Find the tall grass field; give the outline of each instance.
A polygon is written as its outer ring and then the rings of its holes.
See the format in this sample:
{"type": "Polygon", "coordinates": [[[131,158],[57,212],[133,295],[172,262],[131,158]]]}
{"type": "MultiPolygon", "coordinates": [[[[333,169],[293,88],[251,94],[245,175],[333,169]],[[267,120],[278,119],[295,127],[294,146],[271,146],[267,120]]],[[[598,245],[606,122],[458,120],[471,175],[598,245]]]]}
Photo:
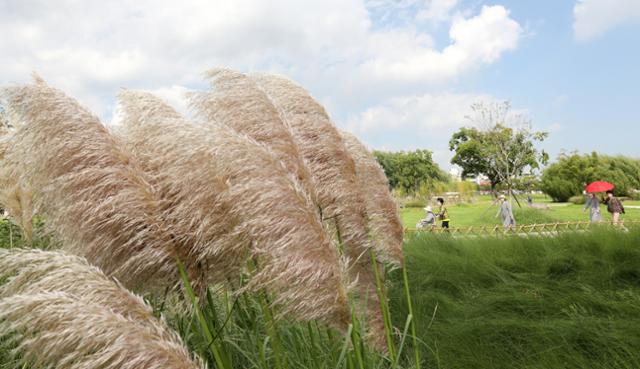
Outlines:
{"type": "MultiPolygon", "coordinates": [[[[428,368],[640,368],[640,232],[636,230],[628,233],[609,231],[562,235],[552,238],[491,238],[455,239],[443,236],[417,236],[406,243],[405,253],[418,334],[423,343],[423,354],[428,368]]],[[[391,306],[396,318],[402,317],[407,312],[397,272],[392,273],[391,306]]]]}
{"type": "MultiPolygon", "coordinates": [[[[421,368],[639,368],[640,362],[640,230],[626,232],[606,231],[562,235],[551,238],[498,237],[465,239],[433,235],[418,235],[405,242],[405,261],[415,321],[421,368]]],[[[191,351],[199,354],[213,367],[244,368],[416,368],[410,329],[407,325],[408,308],[401,269],[387,271],[386,288],[394,331],[395,360],[367,348],[359,336],[356,321],[354,329],[346,336],[315,322],[306,324],[273,315],[278,313],[268,308],[268,295],[243,294],[235,296],[213,287],[203,299],[201,313],[215,340],[212,346],[204,336],[196,314],[183,296],[171,294],[165,298],[150,300],[156,314],[165,316],[170,327],[179,333],[191,351]]],[[[5,351],[1,351],[0,368],[16,368],[5,351]]],[[[8,247],[8,223],[2,222],[2,247],[8,247]]],[[[14,233],[13,245],[21,245],[19,233],[14,233]]],[[[42,239],[38,246],[47,247],[42,239]]]]}

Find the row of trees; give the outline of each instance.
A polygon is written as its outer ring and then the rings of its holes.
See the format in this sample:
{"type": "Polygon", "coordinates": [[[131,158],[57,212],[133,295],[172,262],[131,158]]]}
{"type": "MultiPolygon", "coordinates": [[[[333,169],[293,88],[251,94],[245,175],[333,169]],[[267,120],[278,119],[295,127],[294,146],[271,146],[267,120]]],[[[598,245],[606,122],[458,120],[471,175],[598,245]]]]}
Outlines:
{"type": "MultiPolygon", "coordinates": [[[[511,193],[514,189],[525,190],[541,190],[547,194],[555,201],[565,202],[571,197],[581,194],[586,184],[598,180],[609,181],[615,185],[617,193],[622,196],[637,196],[640,188],[640,160],[619,156],[608,156],[595,153],[584,155],[573,153],[560,155],[556,162],[546,167],[540,176],[540,170],[549,162],[549,155],[543,150],[538,149],[537,145],[548,137],[548,133],[533,130],[530,120],[512,111],[509,102],[472,104],[472,114],[467,117],[470,126],[461,128],[453,134],[449,142],[449,149],[455,153],[450,163],[462,167],[462,178],[471,178],[482,175],[487,177],[492,191],[505,190],[511,193]]],[[[448,180],[448,176],[432,160],[431,152],[423,149],[410,152],[375,152],[376,157],[383,167],[392,187],[404,193],[417,193],[426,186],[433,187],[435,183],[448,180]]]]}
{"type": "Polygon", "coordinates": [[[590,154],[581,155],[577,153],[561,154],[556,162],[548,166],[544,171],[541,178],[541,190],[547,194],[555,201],[567,201],[570,197],[581,194],[586,184],[598,180],[608,181],[616,185],[616,193],[621,196],[637,196],[636,190],[640,189],[640,160],[621,156],[606,156],[594,152],[590,154]]]}

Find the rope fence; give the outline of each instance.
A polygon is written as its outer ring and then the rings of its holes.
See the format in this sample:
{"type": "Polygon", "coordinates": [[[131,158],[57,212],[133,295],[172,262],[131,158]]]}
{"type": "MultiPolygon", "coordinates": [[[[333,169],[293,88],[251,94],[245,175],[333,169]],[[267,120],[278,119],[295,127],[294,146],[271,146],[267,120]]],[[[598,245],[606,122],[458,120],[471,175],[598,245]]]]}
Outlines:
{"type": "Polygon", "coordinates": [[[630,220],[626,221],[620,221],[616,224],[605,222],[594,223],[587,221],[561,222],[520,225],[506,229],[502,225],[486,226],[452,227],[447,229],[437,226],[433,226],[416,229],[417,228],[406,228],[404,232],[409,234],[416,233],[448,234],[455,235],[466,235],[473,236],[510,234],[521,235],[537,234],[542,235],[570,231],[585,231],[595,227],[613,227],[623,229],[640,225],[640,220],[630,220]]]}

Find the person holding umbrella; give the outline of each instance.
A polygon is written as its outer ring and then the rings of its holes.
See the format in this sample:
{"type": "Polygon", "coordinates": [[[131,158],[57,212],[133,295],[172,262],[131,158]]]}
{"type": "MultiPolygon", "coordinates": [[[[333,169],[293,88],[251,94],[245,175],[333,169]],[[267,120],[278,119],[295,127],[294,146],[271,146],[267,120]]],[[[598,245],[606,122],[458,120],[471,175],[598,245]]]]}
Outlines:
{"type": "Polygon", "coordinates": [[[597,223],[602,221],[600,210],[600,201],[594,193],[587,193],[587,200],[583,212],[589,210],[590,216],[590,223],[597,223]]]}
{"type": "Polygon", "coordinates": [[[598,192],[606,192],[607,196],[604,201],[607,206],[608,212],[612,214],[612,224],[617,225],[619,221],[620,214],[624,214],[624,208],[618,198],[614,196],[613,191],[615,187],[612,183],[601,181],[597,181],[591,183],[585,187],[585,192],[592,194],[598,192]]]}

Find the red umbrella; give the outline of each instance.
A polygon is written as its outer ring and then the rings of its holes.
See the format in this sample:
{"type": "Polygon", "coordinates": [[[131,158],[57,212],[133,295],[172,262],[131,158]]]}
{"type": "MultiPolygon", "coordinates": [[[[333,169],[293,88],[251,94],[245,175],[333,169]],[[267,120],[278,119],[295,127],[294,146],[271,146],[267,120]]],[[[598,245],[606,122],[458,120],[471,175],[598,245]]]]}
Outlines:
{"type": "Polygon", "coordinates": [[[614,185],[608,182],[602,181],[597,181],[591,183],[585,187],[585,192],[590,193],[603,192],[611,190],[615,187],[614,185]]]}

